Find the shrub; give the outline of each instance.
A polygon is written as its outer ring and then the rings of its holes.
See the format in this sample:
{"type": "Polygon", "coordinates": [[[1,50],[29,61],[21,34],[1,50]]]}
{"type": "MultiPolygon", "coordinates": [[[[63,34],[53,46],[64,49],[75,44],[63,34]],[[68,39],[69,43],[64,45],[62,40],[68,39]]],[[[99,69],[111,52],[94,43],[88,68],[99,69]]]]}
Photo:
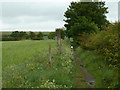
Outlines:
{"type": "Polygon", "coordinates": [[[15,41],[15,38],[12,37],[8,35],[2,35],[2,41],[15,41]]]}
{"type": "Polygon", "coordinates": [[[118,24],[120,23],[115,23],[110,25],[105,29],[107,30],[103,31],[102,31],[94,35],[92,35],[92,36],[88,42],[88,46],[87,47],[95,50],[98,54],[102,55],[103,59],[106,61],[110,68],[111,67],[118,68],[118,24]]]}
{"type": "Polygon", "coordinates": [[[37,34],[34,32],[30,32],[29,35],[30,39],[33,40],[43,40],[43,34],[44,33],[40,32],[37,34]]]}
{"type": "Polygon", "coordinates": [[[55,39],[56,33],[54,32],[50,32],[48,36],[49,39],[55,39]]]}
{"type": "Polygon", "coordinates": [[[88,42],[89,42],[91,37],[93,34],[84,33],[82,34],[78,37],[79,44],[82,48],[87,49],[88,49],[88,42]]]}
{"type": "Polygon", "coordinates": [[[84,66],[95,79],[95,87],[98,88],[119,88],[120,86],[118,77],[119,77],[118,71],[113,69],[113,70],[108,67],[107,66],[105,62],[101,60],[104,60],[99,56],[101,55],[97,55],[94,51],[86,50],[85,50],[81,48],[77,48],[77,53],[79,56],[81,61],[83,61],[84,65],[84,66]]]}
{"type": "Polygon", "coordinates": [[[17,41],[20,40],[24,39],[28,39],[28,36],[26,32],[20,31],[22,32],[16,31],[14,32],[13,32],[9,35],[12,37],[17,41]]]}

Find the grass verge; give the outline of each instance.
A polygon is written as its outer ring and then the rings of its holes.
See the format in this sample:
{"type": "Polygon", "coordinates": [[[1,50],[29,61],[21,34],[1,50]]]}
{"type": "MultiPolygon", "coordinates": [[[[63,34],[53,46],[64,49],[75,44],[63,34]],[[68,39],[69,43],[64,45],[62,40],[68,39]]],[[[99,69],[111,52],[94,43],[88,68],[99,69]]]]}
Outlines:
{"type": "Polygon", "coordinates": [[[115,86],[118,82],[118,71],[116,71],[112,69],[108,68],[108,67],[105,62],[104,63],[102,59],[101,61],[102,57],[101,59],[100,56],[95,54],[93,51],[87,50],[83,50],[82,48],[78,48],[77,51],[77,53],[79,57],[83,62],[84,63],[84,67],[88,69],[87,70],[92,74],[96,81],[95,85],[96,83],[96,88],[111,88],[115,86]]]}

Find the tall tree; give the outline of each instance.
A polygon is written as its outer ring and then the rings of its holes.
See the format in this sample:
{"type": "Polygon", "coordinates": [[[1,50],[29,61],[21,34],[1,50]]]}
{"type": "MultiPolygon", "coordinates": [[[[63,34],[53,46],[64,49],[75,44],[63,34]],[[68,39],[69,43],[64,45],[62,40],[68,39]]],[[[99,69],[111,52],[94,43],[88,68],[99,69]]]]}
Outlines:
{"type": "Polygon", "coordinates": [[[67,35],[70,39],[71,36],[74,40],[76,40],[79,34],[83,32],[85,32],[89,33],[94,32],[98,30],[98,27],[101,31],[102,30],[102,26],[105,25],[109,24],[108,23],[108,20],[107,22],[105,14],[109,12],[107,12],[107,7],[105,7],[105,2],[72,2],[71,4],[65,13],[66,20],[63,20],[67,23],[63,26],[65,26],[67,30],[67,35]]]}

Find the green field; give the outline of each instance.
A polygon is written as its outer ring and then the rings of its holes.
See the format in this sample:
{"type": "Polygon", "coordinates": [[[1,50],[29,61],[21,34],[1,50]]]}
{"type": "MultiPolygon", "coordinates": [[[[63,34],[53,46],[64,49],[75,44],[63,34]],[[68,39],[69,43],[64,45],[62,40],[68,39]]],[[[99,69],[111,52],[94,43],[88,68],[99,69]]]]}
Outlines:
{"type": "Polygon", "coordinates": [[[2,76],[3,80],[2,84],[3,88],[43,88],[50,88],[48,87],[55,88],[59,88],[68,87],[68,88],[72,87],[72,59],[69,59],[72,57],[71,54],[69,46],[64,42],[62,44],[62,54],[60,55],[57,54],[57,51],[56,46],[57,48],[56,41],[54,40],[48,40],[34,41],[31,40],[27,41],[16,41],[2,42],[3,48],[2,46],[3,54],[2,52],[3,57],[2,62],[3,60],[3,66],[2,64],[3,71],[2,76]],[[53,65],[49,64],[48,53],[48,48],[50,44],[52,48],[52,64],[53,65]]]}
{"type": "Polygon", "coordinates": [[[2,63],[3,61],[2,69],[3,67],[2,78],[2,87],[5,88],[62,88],[81,87],[83,88],[88,87],[84,78],[84,74],[79,70],[79,63],[78,65],[73,61],[73,57],[70,48],[69,43],[65,42],[67,41],[62,41],[62,52],[61,54],[57,54],[57,45],[55,40],[41,40],[39,41],[27,40],[25,41],[14,41],[2,42],[3,48],[2,46],[3,51],[2,56],[3,56],[2,63]],[[52,64],[49,63],[49,59],[48,50],[50,44],[51,46],[52,64]],[[78,78],[79,76],[79,80],[78,78]]]}
{"type": "Polygon", "coordinates": [[[72,88],[89,88],[89,87],[86,82],[88,81],[85,77],[85,73],[81,70],[80,65],[81,59],[84,63],[84,67],[87,68],[88,72],[95,78],[95,87],[99,88],[106,87],[110,86],[111,84],[113,85],[118,82],[117,78],[117,74],[118,73],[113,70],[108,69],[105,63],[101,62],[101,58],[91,51],[78,48],[76,53],[77,57],[77,62],[76,60],[73,56],[68,42],[64,41],[62,41],[62,53],[60,54],[57,53],[57,42],[54,40],[25,40],[21,41],[8,41],[0,42],[1,44],[2,42],[2,87],[5,88],[72,88]],[[49,56],[48,52],[49,48],[49,45],[51,45],[52,64],[49,63],[49,56]],[[103,80],[107,80],[106,82],[103,80]],[[109,84],[108,82],[109,79],[109,84]]]}
{"type": "Polygon", "coordinates": [[[118,83],[117,77],[118,73],[113,70],[110,70],[103,61],[102,63],[99,55],[97,55],[93,52],[88,50],[84,50],[80,48],[78,48],[76,53],[77,57],[78,58],[73,57],[72,52],[70,48],[69,42],[63,41],[62,39],[62,53],[60,54],[57,53],[57,42],[54,40],[25,40],[23,41],[8,41],[0,42],[1,44],[2,42],[2,87],[5,88],[72,88],[89,88],[88,83],[87,85],[87,80],[85,77],[85,73],[81,70],[80,66],[80,62],[83,61],[84,63],[83,67],[85,67],[95,79],[95,87],[98,88],[109,88],[108,86],[118,83]],[[48,51],[49,49],[49,45],[51,45],[52,64],[49,63],[49,56],[48,51]],[[105,83],[104,79],[105,80],[107,81],[105,83]],[[108,82],[109,79],[109,84],[108,82]]]}
{"type": "Polygon", "coordinates": [[[8,41],[2,42],[3,47],[2,48],[3,52],[2,55],[3,59],[2,60],[3,64],[2,66],[3,70],[2,75],[2,87],[5,88],[62,88],[81,87],[83,88],[88,87],[84,78],[84,74],[79,70],[79,63],[76,67],[76,63],[74,62],[73,61],[73,56],[69,47],[70,47],[68,42],[64,41],[62,41],[62,52],[61,54],[57,54],[57,45],[55,40],[41,40],[39,41],[28,40],[24,41],[8,41]],[[50,44],[51,46],[51,52],[52,60],[52,64],[49,63],[49,59],[48,50],[50,44]],[[79,80],[78,78],[79,76],[79,80]]]}
{"type": "Polygon", "coordinates": [[[32,41],[28,40],[30,41],[17,41],[13,42],[15,41],[8,42],[10,41],[6,42],[2,42],[3,48],[2,46],[3,53],[2,51],[3,57],[3,64],[4,68],[9,67],[14,65],[19,64],[25,61],[30,60],[33,58],[35,57],[33,56],[40,54],[42,52],[46,52],[48,49],[49,44],[53,45],[52,46],[52,47],[56,47],[56,42],[51,40],[52,41],[47,40],[49,41],[45,40],[47,41],[40,40],[42,41],[32,41]]]}
{"type": "MultiPolygon", "coordinates": [[[[32,77],[30,78],[35,78],[35,76],[32,76],[33,74],[36,75],[36,73],[35,73],[37,69],[36,69],[36,65],[38,69],[39,68],[41,67],[37,66],[38,64],[39,63],[43,61],[44,63],[44,61],[48,61],[48,47],[50,43],[51,47],[56,47],[56,41],[51,40],[47,41],[48,40],[41,41],[43,40],[39,41],[34,41],[28,40],[30,41],[14,41],[6,42],[2,42],[3,47],[2,48],[2,58],[3,56],[2,60],[3,64],[2,66],[3,70],[3,87],[21,87],[21,84],[23,84],[22,88],[23,87],[28,87],[24,85],[27,81],[28,80],[22,79],[27,75],[25,74],[29,75],[28,74],[32,77]],[[31,69],[35,70],[32,72],[31,69]],[[34,67],[35,69],[33,69],[34,67]],[[30,74],[32,73],[32,75],[30,74]],[[19,82],[20,80],[20,84],[19,82]],[[17,81],[14,81],[15,80],[17,81]]],[[[31,81],[30,81],[28,82],[33,82],[31,81]]],[[[39,71],[38,74],[39,76],[39,71]]],[[[41,65],[43,65],[42,63],[41,65]]]]}

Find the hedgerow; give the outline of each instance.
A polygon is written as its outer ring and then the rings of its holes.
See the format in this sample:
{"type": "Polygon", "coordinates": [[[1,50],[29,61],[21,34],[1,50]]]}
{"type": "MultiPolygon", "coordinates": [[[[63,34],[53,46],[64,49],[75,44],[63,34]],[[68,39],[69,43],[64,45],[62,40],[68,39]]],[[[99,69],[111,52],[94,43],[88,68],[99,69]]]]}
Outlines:
{"type": "MultiPolygon", "coordinates": [[[[118,56],[119,50],[119,30],[118,32],[120,24],[120,23],[116,22],[117,23],[110,24],[109,26],[105,27],[103,31],[100,31],[95,34],[96,33],[92,34],[87,34],[85,33],[81,35],[83,36],[79,37],[79,42],[81,47],[85,49],[91,50],[95,52],[97,54],[102,58],[101,61],[101,62],[105,62],[106,65],[110,70],[119,71],[120,66],[119,55],[118,56]]],[[[120,84],[116,84],[114,85],[111,86],[111,85],[108,87],[119,87],[120,84]]]]}
{"type": "Polygon", "coordinates": [[[118,68],[118,47],[119,47],[118,42],[118,38],[119,40],[118,35],[118,27],[119,23],[115,23],[110,25],[108,25],[110,26],[105,29],[107,30],[102,31],[97,34],[93,35],[92,36],[89,41],[88,44],[88,48],[94,49],[97,53],[101,55],[104,60],[106,61],[109,66],[110,67],[119,69],[118,68]]]}

